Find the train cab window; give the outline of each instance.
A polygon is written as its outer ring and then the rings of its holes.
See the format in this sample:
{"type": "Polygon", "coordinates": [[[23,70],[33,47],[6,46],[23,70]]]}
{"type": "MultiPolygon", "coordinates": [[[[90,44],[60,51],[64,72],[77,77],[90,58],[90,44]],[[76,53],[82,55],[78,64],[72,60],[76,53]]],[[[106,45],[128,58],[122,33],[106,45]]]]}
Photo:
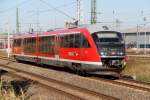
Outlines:
{"type": "Polygon", "coordinates": [[[88,41],[84,35],[80,33],[75,33],[77,34],[62,35],[61,38],[61,47],[64,48],[89,48],[90,46],[88,41]]]}

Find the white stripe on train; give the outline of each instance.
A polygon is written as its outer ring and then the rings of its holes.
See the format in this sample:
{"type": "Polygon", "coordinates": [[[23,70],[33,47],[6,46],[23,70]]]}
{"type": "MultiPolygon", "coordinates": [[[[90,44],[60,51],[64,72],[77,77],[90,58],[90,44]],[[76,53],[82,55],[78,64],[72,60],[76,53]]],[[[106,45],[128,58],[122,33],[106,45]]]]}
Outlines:
{"type": "MultiPolygon", "coordinates": [[[[72,60],[59,58],[54,57],[56,58],[46,57],[44,57],[38,56],[38,58],[51,60],[55,60],[64,61],[78,63],[87,64],[96,65],[100,65],[101,67],[102,63],[103,62],[92,62],[86,61],[72,60]]],[[[37,56],[28,55],[16,54],[12,54],[15,55],[20,56],[33,57],[37,58],[37,56]]]]}

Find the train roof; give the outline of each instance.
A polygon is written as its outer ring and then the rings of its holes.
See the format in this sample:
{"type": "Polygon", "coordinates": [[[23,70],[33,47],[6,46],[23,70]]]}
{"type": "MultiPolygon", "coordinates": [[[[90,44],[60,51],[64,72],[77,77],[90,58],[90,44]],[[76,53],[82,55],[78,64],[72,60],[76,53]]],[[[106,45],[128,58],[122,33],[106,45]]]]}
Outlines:
{"type": "Polygon", "coordinates": [[[92,25],[83,25],[76,28],[68,29],[60,29],[52,30],[48,32],[40,32],[40,35],[39,32],[31,33],[29,33],[21,35],[13,36],[16,38],[25,38],[32,37],[36,37],[37,33],[39,36],[43,36],[44,34],[44,36],[52,34],[51,35],[58,33],[65,33],[66,32],[67,33],[72,32],[76,32],[81,30],[82,29],[87,29],[90,33],[90,34],[100,31],[114,31],[112,30],[106,26],[104,26],[100,24],[94,24],[92,25]]]}
{"type": "Polygon", "coordinates": [[[29,33],[27,34],[16,34],[15,33],[14,38],[25,38],[32,37],[36,37],[37,34],[35,33],[29,33]]]}
{"type": "Polygon", "coordinates": [[[84,25],[80,27],[82,28],[83,27],[88,29],[88,30],[91,34],[99,31],[113,31],[111,28],[105,25],[99,24],[91,24],[93,25],[89,24],[91,25],[84,25]]]}

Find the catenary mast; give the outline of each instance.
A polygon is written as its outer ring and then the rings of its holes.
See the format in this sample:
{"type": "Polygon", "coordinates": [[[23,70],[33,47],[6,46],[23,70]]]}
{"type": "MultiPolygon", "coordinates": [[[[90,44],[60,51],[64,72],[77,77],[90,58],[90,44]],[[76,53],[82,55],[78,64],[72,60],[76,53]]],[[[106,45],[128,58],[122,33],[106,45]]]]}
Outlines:
{"type": "Polygon", "coordinates": [[[77,0],[77,13],[76,11],[77,16],[77,20],[79,25],[83,24],[84,22],[84,14],[83,7],[84,3],[83,0],[77,0]]]}
{"type": "Polygon", "coordinates": [[[91,24],[93,24],[97,23],[97,11],[96,4],[96,0],[91,0],[91,24]]]}

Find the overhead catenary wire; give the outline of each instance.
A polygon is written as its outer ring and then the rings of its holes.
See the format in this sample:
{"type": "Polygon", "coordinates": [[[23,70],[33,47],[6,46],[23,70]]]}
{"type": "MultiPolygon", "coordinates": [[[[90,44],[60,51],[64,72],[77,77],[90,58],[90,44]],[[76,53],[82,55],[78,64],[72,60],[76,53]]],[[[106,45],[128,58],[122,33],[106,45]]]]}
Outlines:
{"type": "MultiPolygon", "coordinates": [[[[56,7],[54,8],[60,9],[58,8],[62,8],[70,6],[76,3],[77,2],[69,2],[71,3],[67,3],[56,7]]],[[[47,9],[43,10],[39,10],[39,12],[44,13],[42,12],[47,12],[55,10],[53,9],[47,9]]]]}
{"type": "Polygon", "coordinates": [[[43,0],[40,0],[40,1],[49,7],[62,14],[63,15],[64,15],[69,18],[73,20],[76,20],[76,18],[72,17],[65,12],[60,10],[59,9],[55,7],[43,0]]]}
{"type": "MultiPolygon", "coordinates": [[[[61,9],[65,7],[72,6],[74,4],[76,4],[76,2],[72,1],[73,2],[69,2],[61,5],[56,6],[57,9],[61,8],[61,9]]],[[[39,14],[52,11],[55,11],[55,9],[51,8],[52,9],[48,8],[50,9],[40,10],[38,8],[38,13],[41,13],[39,14]]],[[[36,13],[37,15],[37,10],[33,10],[29,11],[24,12],[29,14],[30,13],[33,13],[31,14],[30,15],[30,19],[32,15],[33,16],[36,15],[37,17],[36,13]]],[[[26,22],[24,23],[20,23],[20,25],[25,24],[27,24],[31,26],[32,24],[32,26],[36,24],[36,25],[40,23],[34,22],[36,23],[27,22],[29,23],[26,22]]],[[[26,15],[28,14],[24,14],[26,15]]],[[[25,18],[27,18],[26,16],[25,18]]],[[[42,27],[41,25],[40,27],[42,27]]],[[[28,17],[29,17],[29,16],[28,15],[28,17]]]]}
{"type": "MultiPolygon", "coordinates": [[[[13,9],[16,9],[16,4],[15,6],[8,8],[4,10],[0,10],[0,14],[5,13],[9,11],[13,11],[13,9]]],[[[24,1],[20,3],[17,5],[18,7],[23,5],[27,3],[32,1],[33,0],[28,1],[30,0],[24,0],[24,1]]]]}
{"type": "MultiPolygon", "coordinates": [[[[56,7],[57,9],[67,7],[72,5],[76,3],[77,2],[72,2],[68,3],[65,4],[61,5],[60,5],[56,7]]],[[[29,17],[34,16],[37,11],[33,10],[31,11],[24,12],[28,14],[31,13],[33,13],[31,15],[27,15],[27,17],[29,17]]],[[[40,13],[51,12],[49,11],[54,11],[54,9],[50,8],[52,9],[39,10],[40,13]]]]}

